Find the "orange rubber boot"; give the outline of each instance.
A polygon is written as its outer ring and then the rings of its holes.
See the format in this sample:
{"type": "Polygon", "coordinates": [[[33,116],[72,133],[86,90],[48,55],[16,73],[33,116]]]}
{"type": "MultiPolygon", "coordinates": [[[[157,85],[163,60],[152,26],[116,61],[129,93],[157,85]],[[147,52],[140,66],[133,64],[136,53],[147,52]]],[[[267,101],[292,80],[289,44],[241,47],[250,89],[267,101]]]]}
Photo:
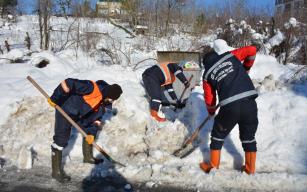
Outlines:
{"type": "Polygon", "coordinates": [[[205,163],[205,162],[200,163],[200,167],[204,172],[209,173],[212,168],[217,168],[218,170],[220,162],[220,158],[221,150],[211,150],[210,153],[210,161],[209,163],[205,163]]]}
{"type": "Polygon", "coordinates": [[[245,165],[243,167],[243,171],[250,175],[250,174],[254,174],[255,172],[256,155],[256,152],[245,152],[245,165]]]}
{"type": "Polygon", "coordinates": [[[150,110],[151,116],[156,120],[159,122],[165,122],[166,120],[166,118],[162,118],[158,116],[158,112],[154,110],[150,110]]]}

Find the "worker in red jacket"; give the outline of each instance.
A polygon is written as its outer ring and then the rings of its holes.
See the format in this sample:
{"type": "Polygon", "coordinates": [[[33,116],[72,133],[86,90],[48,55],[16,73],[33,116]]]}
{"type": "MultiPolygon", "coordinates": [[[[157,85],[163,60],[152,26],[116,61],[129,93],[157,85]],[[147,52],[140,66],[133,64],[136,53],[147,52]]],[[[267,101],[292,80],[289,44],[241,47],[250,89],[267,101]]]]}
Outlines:
{"type": "Polygon", "coordinates": [[[181,109],[183,105],[177,97],[172,85],[176,78],[176,77],[184,84],[186,88],[190,86],[190,84],[183,73],[183,69],[176,63],[163,62],[146,69],[142,75],[142,78],[146,92],[150,98],[150,113],[153,118],[158,122],[162,122],[166,121],[165,115],[161,110],[163,94],[162,89],[163,88],[167,91],[172,99],[176,101],[176,107],[181,109]]]}
{"type": "Polygon", "coordinates": [[[220,110],[215,119],[212,132],[211,133],[210,156],[210,162],[204,162],[200,163],[200,168],[208,174],[212,168],[219,168],[221,151],[225,137],[226,137],[237,123],[239,126],[240,138],[245,154],[245,164],[242,169],[248,174],[254,174],[255,170],[256,154],[257,149],[256,146],[255,134],[258,126],[257,107],[255,99],[258,95],[248,74],[248,73],[254,62],[256,54],[256,47],[252,46],[248,46],[218,55],[214,50],[206,54],[203,61],[205,69],[203,77],[203,85],[205,102],[209,115],[214,116],[217,107],[216,104],[216,91],[218,95],[220,110]]]}
{"type": "MultiPolygon", "coordinates": [[[[93,81],[68,78],[61,82],[61,84],[56,88],[48,101],[50,105],[54,107],[56,105],[60,106],[68,115],[82,127],[87,134],[87,138],[83,138],[82,146],[83,152],[83,162],[86,163],[95,164],[102,163],[104,159],[97,159],[93,157],[93,148],[92,144],[95,138],[99,126],[102,124],[101,119],[107,109],[112,109],[112,103],[119,98],[122,93],[121,87],[117,84],[110,85],[103,80],[93,81]]],[[[51,147],[52,153],[52,178],[53,178],[60,182],[65,182],[70,180],[70,176],[66,175],[63,169],[62,162],[62,150],[67,146],[71,130],[71,125],[56,109],[55,116],[55,126],[53,140],[51,147]]]]}

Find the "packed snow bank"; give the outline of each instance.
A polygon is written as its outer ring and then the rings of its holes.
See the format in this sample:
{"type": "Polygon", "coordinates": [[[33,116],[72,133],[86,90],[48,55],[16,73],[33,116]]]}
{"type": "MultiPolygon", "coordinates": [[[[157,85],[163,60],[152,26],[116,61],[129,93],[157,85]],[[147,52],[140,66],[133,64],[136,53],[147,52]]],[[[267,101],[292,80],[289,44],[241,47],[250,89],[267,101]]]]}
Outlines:
{"type": "MultiPolygon", "coordinates": [[[[51,52],[39,52],[27,57],[24,51],[19,50],[26,62],[17,64],[9,64],[3,60],[0,65],[0,109],[1,113],[0,122],[0,162],[2,167],[2,159],[7,160],[4,166],[15,165],[23,169],[38,165],[50,166],[50,145],[52,140],[54,121],[54,109],[49,106],[46,101],[34,87],[26,80],[26,76],[30,75],[50,94],[62,80],[69,77],[73,78],[98,80],[103,79],[110,83],[117,83],[121,85],[124,91],[122,97],[116,102],[114,107],[118,109],[118,113],[115,117],[109,113],[103,118],[106,122],[96,141],[115,159],[127,165],[127,167],[114,167],[106,161],[103,165],[95,166],[82,163],[81,135],[73,128],[69,145],[64,151],[65,163],[65,169],[69,174],[83,176],[93,175],[103,178],[110,174],[119,173],[130,181],[146,182],[148,186],[166,184],[189,187],[200,190],[225,191],[235,190],[240,191],[306,191],[307,181],[307,143],[304,137],[307,133],[306,126],[307,88],[306,81],[294,81],[290,84],[286,82],[297,71],[298,67],[294,65],[280,65],[273,56],[257,55],[256,62],[250,74],[260,94],[257,100],[259,112],[259,126],[256,136],[258,148],[256,168],[257,172],[254,176],[249,176],[239,171],[244,161],[244,156],[238,134],[239,129],[235,128],[226,140],[222,153],[220,169],[212,171],[209,175],[202,172],[198,167],[198,163],[209,158],[209,148],[210,132],[213,124],[211,120],[202,130],[199,139],[195,144],[200,143],[200,147],[183,160],[172,155],[173,151],[179,148],[185,138],[192,133],[208,114],[204,105],[202,86],[196,87],[192,93],[185,108],[174,113],[169,107],[164,109],[171,121],[164,123],[158,124],[151,119],[149,115],[148,103],[144,97],[145,93],[140,83],[141,74],[146,67],[154,64],[154,60],[148,60],[137,66],[137,71],[117,65],[106,66],[105,58],[95,60],[81,52],[68,50],[55,54],[51,52]],[[42,68],[35,67],[43,59],[48,60],[49,64],[42,68]]],[[[113,37],[108,41],[104,39],[98,45],[123,53],[118,53],[118,61],[126,67],[129,63],[136,63],[145,59],[155,57],[153,50],[174,50],[178,48],[186,50],[195,46],[186,35],[178,35],[156,41],[138,37],[134,39],[127,39],[125,33],[106,23],[96,22],[90,22],[102,32],[113,37]]],[[[31,26],[27,22],[35,22],[34,18],[21,17],[22,22],[17,25],[13,24],[12,29],[16,29],[16,37],[13,42],[22,42],[23,38],[17,30],[27,30],[31,32],[31,26]]],[[[269,47],[279,42],[283,37],[279,34],[270,43],[269,47]]],[[[213,35],[199,40],[203,44],[213,41],[213,35]]],[[[306,74],[300,74],[299,79],[306,79],[306,74]]],[[[5,34],[0,38],[7,38],[11,32],[5,34]]],[[[53,18],[52,22],[65,22],[53,18]]],[[[34,42],[33,46],[40,45],[34,42]]],[[[95,155],[100,156],[96,150],[95,155]]]]}
{"type": "MultiPolygon", "coordinates": [[[[16,165],[22,168],[30,168],[32,163],[37,164],[49,165],[50,159],[50,144],[52,140],[54,121],[54,111],[25,78],[29,73],[50,94],[60,81],[68,77],[94,80],[103,79],[110,83],[119,83],[123,88],[124,92],[121,98],[116,102],[114,107],[118,109],[118,113],[115,117],[108,113],[104,118],[106,123],[101,132],[97,141],[113,158],[127,165],[127,167],[116,167],[116,171],[129,180],[155,183],[160,184],[167,183],[179,186],[188,186],[202,190],[226,190],[230,189],[251,190],[270,190],[305,191],[307,184],[307,143],[304,137],[307,133],[305,128],[307,112],[307,92],[305,84],[300,84],[300,92],[298,95],[295,87],[299,84],[286,84],[285,80],[298,68],[294,65],[286,66],[278,64],[275,58],[269,56],[257,55],[256,63],[250,74],[259,90],[260,94],[257,100],[259,112],[259,126],[256,136],[259,150],[257,156],[257,172],[254,177],[242,174],[239,170],[244,160],[244,156],[238,134],[239,129],[235,128],[226,140],[222,153],[220,169],[212,171],[209,175],[203,173],[198,167],[198,163],[209,158],[209,145],[210,131],[213,122],[209,122],[203,129],[198,140],[201,146],[186,158],[180,159],[171,154],[179,148],[186,136],[190,135],[207,115],[203,99],[203,92],[200,86],[194,89],[184,109],[175,113],[167,107],[165,111],[174,122],[169,122],[158,124],[149,117],[148,108],[148,103],[144,97],[145,93],[140,83],[141,73],[144,69],[135,72],[130,69],[115,65],[107,67],[95,64],[85,57],[81,57],[79,61],[73,61],[68,52],[57,55],[44,52],[32,57],[32,61],[37,57],[44,57],[51,62],[48,66],[40,69],[32,65],[21,66],[17,68],[13,65],[1,65],[1,91],[0,108],[4,115],[8,113],[8,118],[2,118],[0,130],[0,145],[2,149],[1,156],[9,160],[12,165],[16,165]]],[[[68,173],[72,174],[104,176],[109,173],[109,163],[95,167],[88,165],[82,164],[81,136],[73,129],[69,145],[64,152],[66,163],[65,168],[68,173]]],[[[94,154],[99,155],[96,150],[94,154]]]]}

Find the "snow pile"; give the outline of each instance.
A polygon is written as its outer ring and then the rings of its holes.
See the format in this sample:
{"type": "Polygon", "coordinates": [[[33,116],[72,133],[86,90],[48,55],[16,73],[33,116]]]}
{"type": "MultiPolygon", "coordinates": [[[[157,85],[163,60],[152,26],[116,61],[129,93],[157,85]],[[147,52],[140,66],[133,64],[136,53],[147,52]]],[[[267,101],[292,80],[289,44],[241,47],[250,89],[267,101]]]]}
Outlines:
{"type": "Polygon", "coordinates": [[[269,40],[268,42],[264,44],[265,50],[266,48],[266,53],[270,53],[269,52],[274,46],[278,46],[279,45],[283,42],[285,38],[283,34],[279,29],[274,36],[270,39],[269,40]]]}
{"type": "MultiPolygon", "coordinates": [[[[172,155],[174,151],[180,147],[186,137],[191,135],[194,130],[198,127],[207,115],[203,99],[203,91],[201,86],[196,86],[189,99],[185,108],[175,112],[170,108],[163,108],[170,121],[158,124],[150,118],[148,104],[143,87],[140,83],[142,73],[146,67],[152,65],[153,61],[147,61],[134,72],[131,68],[118,65],[106,65],[78,51],[78,59],[75,51],[67,50],[55,54],[51,52],[41,52],[32,55],[28,63],[24,65],[16,64],[0,64],[0,109],[2,113],[0,121],[0,164],[3,159],[9,161],[8,165],[16,165],[22,168],[26,169],[36,165],[50,166],[50,148],[54,126],[54,111],[40,94],[25,78],[29,74],[50,94],[62,80],[69,77],[73,78],[97,80],[102,79],[110,83],[119,83],[123,89],[123,96],[113,104],[118,111],[116,117],[108,112],[104,117],[105,124],[97,139],[97,143],[116,160],[125,163],[127,167],[112,166],[107,162],[96,167],[82,163],[81,135],[73,129],[68,147],[64,149],[65,169],[69,174],[85,176],[91,175],[104,178],[109,174],[119,173],[130,181],[145,182],[147,186],[166,184],[189,187],[200,190],[223,191],[239,190],[244,191],[305,191],[307,184],[307,166],[306,162],[307,146],[305,136],[307,132],[306,128],[307,88],[306,81],[293,81],[291,85],[286,82],[299,68],[294,65],[280,65],[273,56],[257,55],[255,65],[252,69],[250,75],[260,93],[257,101],[259,112],[259,126],[256,136],[258,147],[256,173],[253,177],[240,172],[240,168],[244,162],[244,155],[239,138],[238,128],[235,127],[225,142],[222,152],[220,170],[214,170],[209,174],[205,174],[198,168],[198,163],[209,158],[209,151],[210,133],[213,122],[208,122],[203,128],[198,139],[194,144],[197,148],[186,158],[181,159],[172,155]],[[36,66],[43,59],[48,60],[49,64],[42,68],[36,66]]],[[[139,61],[145,56],[153,55],[152,51],[140,50],[131,53],[131,61],[139,61]]],[[[113,29],[113,35],[120,39],[125,39],[120,31],[113,29]]],[[[184,46],[185,39],[175,36],[179,46],[184,46]]],[[[154,45],[166,49],[168,45],[160,46],[166,40],[164,39],[154,45]]],[[[222,41],[221,49],[226,47],[222,41]]],[[[96,150],[94,155],[101,156],[96,150]]],[[[128,46],[137,46],[137,42],[128,46]]],[[[110,26],[104,31],[111,30],[110,26]]]]}
{"type": "MultiPolygon", "coordinates": [[[[304,109],[307,107],[306,97],[297,95],[292,91],[292,87],[284,84],[284,79],[295,68],[278,64],[275,58],[258,54],[255,66],[251,72],[251,76],[259,87],[260,95],[257,100],[259,111],[259,128],[256,136],[258,144],[257,174],[253,177],[248,177],[238,171],[244,161],[244,155],[238,135],[238,129],[235,128],[225,142],[222,154],[220,170],[215,170],[207,176],[198,167],[198,163],[209,158],[209,147],[210,131],[213,122],[209,122],[203,129],[198,140],[200,147],[187,157],[183,159],[176,158],[172,154],[182,143],[187,135],[190,135],[206,116],[206,110],[204,105],[202,87],[196,87],[184,109],[175,113],[169,108],[164,109],[166,113],[174,122],[169,122],[158,124],[149,117],[148,110],[148,103],[144,96],[144,91],[139,82],[139,77],[142,70],[134,72],[115,65],[108,67],[97,65],[85,72],[73,72],[70,76],[85,79],[97,79],[102,78],[111,83],[118,82],[123,88],[124,92],[122,97],[116,102],[114,107],[118,109],[118,113],[115,117],[108,113],[104,118],[106,122],[96,141],[115,159],[127,165],[126,169],[118,166],[116,170],[129,180],[148,182],[148,185],[171,183],[178,186],[193,186],[199,189],[222,190],[230,189],[239,187],[234,180],[240,181],[240,189],[247,189],[288,190],[303,191],[306,181],[306,175],[307,168],[304,160],[307,147],[303,137],[297,137],[297,131],[303,135],[307,132],[304,127],[306,113],[304,109]],[[296,154],[298,146],[302,153],[296,154]],[[289,117],[289,114],[297,114],[289,117]],[[272,70],[264,70],[268,68],[272,70]]],[[[43,165],[48,165],[50,154],[50,144],[52,140],[54,119],[54,110],[48,106],[45,100],[41,97],[27,97],[11,106],[13,112],[8,120],[1,128],[0,142],[6,143],[2,155],[21,168],[31,168],[31,163],[43,165]],[[37,160],[30,156],[33,152],[37,153],[37,160]]],[[[90,173],[92,166],[79,163],[82,161],[81,136],[73,130],[69,146],[65,149],[64,154],[67,163],[65,167],[68,173],[72,174],[83,173],[81,174],[104,175],[109,174],[107,164],[96,168],[90,173]]],[[[44,88],[48,86],[50,91],[56,87],[62,76],[49,77],[43,74],[40,78],[36,77],[44,88]]],[[[95,156],[100,154],[95,150],[95,156]]],[[[31,66],[37,70],[44,70],[31,66]]]]}
{"type": "Polygon", "coordinates": [[[1,55],[1,58],[0,63],[8,63],[8,61],[9,59],[9,62],[14,63],[19,61],[22,60],[26,53],[26,51],[19,49],[14,49],[9,52],[5,54],[1,55]]]}
{"type": "Polygon", "coordinates": [[[288,29],[291,27],[294,27],[292,28],[297,27],[297,20],[295,18],[291,17],[288,22],[284,24],[284,26],[287,30],[288,29]]]}
{"type": "Polygon", "coordinates": [[[32,159],[32,154],[30,150],[30,148],[23,146],[20,150],[18,156],[18,164],[17,164],[19,169],[31,169],[32,167],[33,160],[32,159]]]}
{"type": "Polygon", "coordinates": [[[35,97],[33,98],[26,98],[21,101],[16,103],[12,106],[14,110],[11,115],[7,122],[1,127],[2,134],[0,135],[0,139],[2,143],[6,143],[3,146],[4,154],[6,157],[14,162],[18,162],[19,167],[24,168],[28,168],[29,158],[28,152],[30,148],[37,152],[39,156],[50,156],[50,140],[52,139],[54,122],[54,110],[46,105],[46,101],[41,97],[35,97]]]}

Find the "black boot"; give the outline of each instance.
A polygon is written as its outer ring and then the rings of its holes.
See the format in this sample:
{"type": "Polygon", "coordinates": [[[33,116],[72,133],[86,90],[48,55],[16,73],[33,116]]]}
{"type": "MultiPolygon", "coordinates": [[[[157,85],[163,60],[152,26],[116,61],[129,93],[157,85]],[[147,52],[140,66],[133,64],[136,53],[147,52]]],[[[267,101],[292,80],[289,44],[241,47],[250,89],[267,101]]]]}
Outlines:
{"type": "Polygon", "coordinates": [[[82,146],[83,152],[83,157],[84,157],[83,161],[84,163],[97,164],[103,163],[104,160],[102,159],[98,159],[93,157],[93,146],[87,143],[85,139],[83,138],[82,146]]]}
{"type": "Polygon", "coordinates": [[[67,182],[71,180],[71,177],[67,175],[64,171],[62,167],[62,151],[52,148],[52,177],[61,183],[67,182]]]}

